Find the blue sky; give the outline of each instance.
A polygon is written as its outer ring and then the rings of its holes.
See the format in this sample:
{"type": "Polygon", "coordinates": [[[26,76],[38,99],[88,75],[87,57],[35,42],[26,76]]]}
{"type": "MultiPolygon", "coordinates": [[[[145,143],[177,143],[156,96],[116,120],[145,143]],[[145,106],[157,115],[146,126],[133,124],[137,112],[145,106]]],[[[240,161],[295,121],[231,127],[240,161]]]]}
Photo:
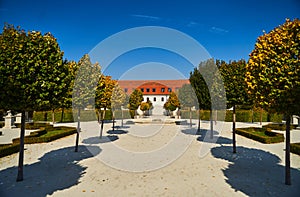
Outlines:
{"type": "MultiPolygon", "coordinates": [[[[247,59],[254,46],[257,37],[261,35],[263,30],[267,32],[284,22],[286,18],[299,18],[300,8],[300,0],[255,0],[235,1],[231,0],[223,1],[212,0],[208,1],[194,0],[174,1],[151,0],[153,1],[135,0],[114,0],[106,1],[102,0],[98,1],[80,0],[62,0],[58,1],[48,0],[29,0],[25,1],[9,0],[0,0],[0,21],[3,27],[5,22],[19,26],[26,30],[36,30],[44,32],[42,33],[51,32],[57,39],[59,44],[65,55],[64,58],[77,61],[86,53],[88,53],[100,42],[111,35],[130,28],[142,26],[160,26],[172,28],[182,32],[190,36],[199,42],[215,59],[230,60],[247,59]]],[[[157,62],[169,64],[187,76],[192,67],[182,69],[180,64],[185,64],[184,60],[175,62],[171,60],[169,61],[164,61],[165,58],[153,57],[154,51],[150,49],[148,57],[146,52],[136,51],[132,53],[140,54],[138,61],[130,62],[130,58],[138,57],[129,52],[127,57],[121,57],[117,62],[123,59],[124,69],[119,69],[115,65],[104,71],[116,78],[123,76],[125,71],[135,66],[148,62],[157,62]],[[147,56],[143,61],[142,56],[147,56]]]]}

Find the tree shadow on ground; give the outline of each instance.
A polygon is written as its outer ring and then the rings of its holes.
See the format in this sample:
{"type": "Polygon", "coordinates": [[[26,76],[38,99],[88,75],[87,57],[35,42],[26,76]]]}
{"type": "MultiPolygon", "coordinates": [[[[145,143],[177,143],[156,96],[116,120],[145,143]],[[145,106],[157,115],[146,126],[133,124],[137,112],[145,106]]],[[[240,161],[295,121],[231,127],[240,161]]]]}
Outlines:
{"type": "Polygon", "coordinates": [[[114,135],[124,134],[128,133],[128,131],[119,129],[114,129],[116,130],[110,130],[106,132],[109,134],[116,134],[114,135]]]}
{"type": "Polygon", "coordinates": [[[257,149],[242,147],[237,147],[237,154],[232,154],[232,146],[222,146],[220,147],[216,147],[211,149],[212,155],[217,158],[226,160],[230,162],[227,169],[223,169],[224,176],[226,177],[226,182],[231,185],[231,187],[237,191],[240,191],[249,196],[299,196],[300,192],[300,171],[296,169],[291,168],[292,181],[292,185],[290,186],[285,185],[284,181],[285,175],[285,167],[279,164],[280,160],[278,156],[266,151],[257,149]]]}
{"type": "Polygon", "coordinates": [[[106,136],[102,136],[101,140],[99,136],[92,137],[82,140],[82,143],[85,144],[91,145],[94,144],[98,144],[111,142],[119,139],[119,137],[115,135],[110,135],[106,136]]]}
{"type": "Polygon", "coordinates": [[[212,139],[210,138],[211,132],[210,130],[205,129],[201,129],[199,134],[200,136],[196,139],[199,141],[208,143],[225,144],[232,144],[232,140],[221,136],[219,136],[219,132],[218,131],[214,131],[213,135],[214,135],[212,139]]]}
{"type": "Polygon", "coordinates": [[[11,167],[0,171],[0,175],[1,179],[0,184],[0,196],[4,197],[9,196],[43,196],[52,195],[55,191],[67,189],[80,183],[79,180],[84,174],[87,167],[84,167],[79,164],[80,161],[85,159],[90,158],[100,153],[101,149],[99,147],[89,146],[78,146],[78,152],[74,152],[74,147],[70,147],[54,150],[45,154],[40,158],[38,162],[32,164],[28,164],[24,165],[24,180],[20,182],[16,182],[17,167],[11,167]]]}
{"type": "MultiPolygon", "coordinates": [[[[210,135],[210,130],[204,129],[200,129],[200,131],[199,133],[197,128],[189,128],[181,130],[182,132],[183,133],[189,135],[199,135],[203,136],[210,135]]],[[[217,135],[220,133],[217,131],[213,130],[213,135],[217,135]]]]}
{"type": "Polygon", "coordinates": [[[114,128],[118,130],[119,129],[126,129],[130,128],[130,126],[126,126],[124,125],[122,126],[115,126],[114,128]]]}

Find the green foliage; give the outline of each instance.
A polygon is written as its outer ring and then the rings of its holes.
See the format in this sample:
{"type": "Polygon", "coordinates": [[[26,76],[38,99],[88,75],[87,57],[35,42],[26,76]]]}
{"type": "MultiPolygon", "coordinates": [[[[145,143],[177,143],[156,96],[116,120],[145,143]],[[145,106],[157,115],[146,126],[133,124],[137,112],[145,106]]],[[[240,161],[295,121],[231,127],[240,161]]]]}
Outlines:
{"type": "MultiPolygon", "coordinates": [[[[236,121],[239,122],[252,122],[252,111],[250,110],[236,110],[236,116],[237,114],[236,121]]],[[[210,111],[208,110],[201,110],[200,113],[201,114],[200,116],[201,120],[206,120],[206,121],[210,120],[210,111]]],[[[270,121],[273,122],[282,122],[282,115],[278,114],[270,114],[270,121]]],[[[232,111],[228,110],[226,110],[226,114],[225,119],[226,122],[232,122],[232,111]]],[[[254,111],[253,114],[253,121],[255,122],[259,122],[260,120],[260,112],[258,111],[254,111]]],[[[187,110],[182,110],[180,111],[181,115],[181,118],[186,119],[190,118],[189,117],[189,111],[187,110]]],[[[262,121],[265,122],[267,122],[268,121],[267,116],[268,118],[268,113],[265,111],[263,111],[262,117],[263,117],[262,121]]],[[[217,113],[218,120],[223,120],[222,117],[222,115],[224,112],[220,110],[218,110],[217,113]]],[[[196,111],[192,111],[192,117],[193,119],[197,119],[198,117],[198,112],[196,111]]]]}
{"type": "Polygon", "coordinates": [[[142,103],[143,99],[143,95],[141,91],[142,90],[136,89],[131,93],[131,94],[129,98],[129,109],[132,110],[137,110],[141,103],[142,103]]]}
{"type": "Polygon", "coordinates": [[[194,106],[197,107],[199,106],[197,97],[193,88],[190,84],[185,84],[179,89],[178,93],[178,97],[180,104],[182,107],[186,107],[190,108],[194,106]]]}
{"type": "Polygon", "coordinates": [[[132,119],[134,118],[135,114],[135,110],[129,110],[130,116],[132,119]]]}
{"type": "MultiPolygon", "coordinates": [[[[210,99],[207,104],[204,109],[218,110],[222,110],[226,109],[226,96],[223,81],[222,76],[219,71],[217,65],[218,61],[215,62],[213,58],[207,60],[200,63],[198,69],[201,74],[205,80],[205,82],[209,91],[210,99]]],[[[206,90],[204,89],[204,91],[208,91],[206,90]]]]}
{"type": "Polygon", "coordinates": [[[197,97],[199,106],[197,106],[198,108],[203,109],[210,109],[211,107],[211,103],[209,90],[205,81],[202,75],[199,70],[200,69],[194,68],[194,71],[190,73],[190,79],[189,79],[192,86],[193,87],[197,97]]]}
{"type": "MultiPolygon", "coordinates": [[[[278,130],[285,131],[286,129],[286,125],[282,123],[278,124],[268,124],[263,126],[264,128],[268,128],[272,130],[278,130]]],[[[295,125],[291,125],[290,128],[291,129],[295,129],[296,127],[295,125]]]]}
{"type": "Polygon", "coordinates": [[[177,96],[174,92],[171,92],[168,99],[164,105],[164,109],[172,111],[177,110],[175,109],[180,108],[180,104],[179,100],[177,96]]]}
{"type": "MultiPolygon", "coordinates": [[[[113,92],[117,84],[116,81],[111,79],[111,76],[107,76],[101,75],[101,76],[98,83],[96,91],[95,104],[96,109],[100,110],[102,108],[107,109],[111,109],[112,105],[112,102],[113,92]]],[[[115,92],[116,93],[115,96],[113,104],[114,104],[114,107],[121,107],[119,106],[123,103],[123,99],[125,99],[125,97],[123,97],[123,95],[117,95],[117,93],[119,94],[120,93],[121,94],[121,92],[115,92]],[[117,98],[120,97],[122,98],[117,98]]]]}
{"type": "Polygon", "coordinates": [[[0,158],[3,157],[10,155],[14,153],[20,152],[19,151],[20,149],[20,145],[18,144],[1,144],[0,147],[0,158]]]}
{"type": "Polygon", "coordinates": [[[248,91],[253,97],[257,105],[269,110],[276,110],[276,112],[290,115],[293,114],[298,114],[300,110],[300,103],[298,102],[300,94],[300,69],[299,65],[300,61],[299,57],[300,51],[300,46],[299,42],[300,34],[300,21],[298,18],[291,22],[288,18],[285,23],[277,27],[267,34],[262,35],[258,38],[254,49],[250,55],[249,61],[246,67],[246,79],[248,91]]]}
{"type": "MultiPolygon", "coordinates": [[[[51,112],[49,111],[43,111],[39,112],[34,112],[33,117],[33,121],[52,121],[51,114],[51,112]],[[45,120],[45,114],[47,115],[45,120]]],[[[81,111],[81,118],[80,120],[84,122],[87,121],[94,121],[96,116],[96,112],[93,110],[89,110],[85,111],[81,111]]],[[[63,120],[62,122],[74,122],[73,111],[69,109],[70,110],[65,110],[63,120]]],[[[59,122],[61,119],[61,112],[60,110],[56,110],[55,113],[55,118],[56,122],[59,122]]],[[[111,111],[109,110],[107,110],[105,116],[105,118],[106,120],[111,119],[111,111]]],[[[74,110],[74,113],[77,113],[76,110],[74,110]]]]}
{"type": "MultiPolygon", "coordinates": [[[[48,128],[50,127],[54,127],[48,123],[31,122],[30,122],[29,123],[25,123],[25,129],[30,130],[38,129],[42,127],[48,128]]],[[[17,128],[21,128],[21,123],[15,123],[15,125],[17,128]]]]}
{"type": "Polygon", "coordinates": [[[115,85],[113,89],[112,96],[111,107],[113,110],[120,109],[121,109],[121,106],[126,106],[126,95],[122,88],[116,83],[115,84],[115,85]]]}
{"type": "Polygon", "coordinates": [[[227,108],[231,108],[234,105],[238,105],[245,104],[250,101],[248,101],[248,95],[246,89],[247,85],[245,81],[246,65],[246,64],[245,60],[241,60],[237,61],[234,61],[227,63],[223,61],[220,62],[219,69],[223,79],[226,92],[227,104],[227,108]]]}
{"type": "Polygon", "coordinates": [[[291,143],[291,147],[290,148],[291,152],[296,154],[300,156],[300,143],[291,143]]]}
{"type": "Polygon", "coordinates": [[[65,96],[65,89],[68,85],[64,80],[67,76],[68,72],[62,61],[63,52],[61,52],[58,44],[55,38],[49,33],[42,35],[41,32],[36,31],[28,32],[26,35],[25,31],[18,28],[15,28],[11,25],[5,25],[2,33],[0,36],[0,97],[0,108],[5,109],[9,109],[19,111],[46,108],[51,108],[51,106],[58,105],[59,101],[65,96]]]}
{"type": "Polygon", "coordinates": [[[269,131],[263,128],[254,128],[250,127],[252,128],[238,128],[236,129],[236,133],[243,136],[254,140],[263,143],[267,144],[284,142],[284,135],[282,134],[269,131]]]}
{"type": "Polygon", "coordinates": [[[144,112],[150,109],[150,105],[146,102],[142,102],[140,106],[140,110],[144,112]]]}
{"type": "MultiPolygon", "coordinates": [[[[25,144],[28,144],[41,143],[53,141],[57,139],[71,135],[76,133],[76,129],[75,128],[65,127],[54,127],[56,128],[44,130],[44,128],[40,128],[45,131],[40,131],[28,136],[25,136],[24,141],[25,144]]],[[[14,140],[13,138],[13,144],[17,144],[21,141],[20,140],[19,138],[15,138],[14,140]]]]}
{"type": "MultiPolygon", "coordinates": [[[[95,101],[95,93],[97,86],[101,73],[101,68],[99,64],[98,63],[92,64],[90,60],[89,54],[85,54],[79,61],[78,63],[78,67],[77,71],[74,71],[76,77],[74,82],[73,93],[73,108],[76,109],[83,109],[87,106],[89,105],[93,105],[95,101]]],[[[72,66],[76,67],[76,65],[70,65],[68,66],[72,66]]]]}

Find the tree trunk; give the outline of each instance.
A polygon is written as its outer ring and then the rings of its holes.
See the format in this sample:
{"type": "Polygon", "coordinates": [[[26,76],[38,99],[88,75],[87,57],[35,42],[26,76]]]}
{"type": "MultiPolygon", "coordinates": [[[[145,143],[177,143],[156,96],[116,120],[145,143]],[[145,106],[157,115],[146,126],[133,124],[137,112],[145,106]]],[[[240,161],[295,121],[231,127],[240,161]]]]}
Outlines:
{"type": "Polygon", "coordinates": [[[18,168],[18,172],[16,181],[18,182],[23,180],[23,169],[24,153],[24,144],[25,128],[25,111],[22,111],[21,116],[21,122],[20,139],[20,146],[19,157],[18,168]]]}
{"type": "Polygon", "coordinates": [[[201,119],[200,114],[201,116],[200,108],[198,111],[198,128],[197,133],[200,134],[200,129],[201,119]]]}
{"type": "Polygon", "coordinates": [[[210,134],[210,138],[213,139],[213,121],[212,112],[212,108],[210,111],[210,130],[211,130],[210,134]]]}
{"type": "Polygon", "coordinates": [[[63,122],[64,112],[64,108],[62,108],[61,114],[61,118],[60,122],[63,122]]]}
{"type": "Polygon", "coordinates": [[[217,124],[218,116],[218,110],[215,110],[215,118],[214,116],[215,122],[215,126],[217,124]]]}
{"type": "Polygon", "coordinates": [[[190,123],[190,127],[192,127],[192,114],[191,107],[189,107],[189,113],[190,123]]]}
{"type": "Polygon", "coordinates": [[[235,133],[236,127],[236,107],[234,103],[233,108],[233,115],[232,113],[233,117],[233,122],[232,131],[233,149],[233,153],[236,153],[236,137],[235,133]]]}
{"type": "Polygon", "coordinates": [[[75,152],[78,152],[78,148],[79,138],[79,133],[81,129],[80,128],[80,108],[78,108],[78,113],[77,118],[78,116],[77,124],[77,128],[76,139],[75,152]]]}
{"type": "Polygon", "coordinates": [[[123,109],[121,107],[121,127],[123,127],[123,109]]]}
{"type": "Polygon", "coordinates": [[[102,137],[103,129],[104,125],[105,113],[106,113],[106,109],[105,107],[102,115],[101,125],[100,132],[100,140],[102,137]]]}
{"type": "Polygon", "coordinates": [[[54,127],[55,119],[55,113],[53,108],[52,111],[52,121],[54,127]]]}
{"type": "Polygon", "coordinates": [[[263,111],[261,107],[260,112],[260,125],[262,125],[262,111],[263,111]]]}
{"type": "Polygon", "coordinates": [[[113,132],[115,128],[115,111],[113,109],[112,113],[112,117],[113,125],[113,132]]]}
{"type": "Polygon", "coordinates": [[[291,185],[291,181],[290,164],[290,127],[291,117],[290,115],[286,115],[286,140],[285,157],[285,184],[287,185],[291,185]]]}

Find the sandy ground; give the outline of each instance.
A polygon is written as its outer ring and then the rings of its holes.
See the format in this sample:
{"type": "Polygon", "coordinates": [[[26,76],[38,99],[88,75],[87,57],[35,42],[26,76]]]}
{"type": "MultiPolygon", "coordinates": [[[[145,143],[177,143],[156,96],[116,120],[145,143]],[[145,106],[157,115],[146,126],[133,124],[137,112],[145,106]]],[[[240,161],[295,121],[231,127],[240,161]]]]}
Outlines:
{"type": "MultiPolygon", "coordinates": [[[[81,127],[79,152],[74,152],[75,135],[67,137],[48,143],[25,145],[24,176],[24,182],[15,182],[17,172],[18,154],[11,155],[0,159],[0,196],[120,196],[300,196],[300,156],[291,153],[292,179],[292,185],[287,187],[284,183],[284,143],[266,145],[237,135],[237,154],[232,154],[231,135],[231,123],[218,122],[215,126],[215,137],[210,141],[208,130],[209,124],[203,121],[202,126],[203,130],[200,135],[196,135],[196,124],[191,128],[187,125],[179,126],[167,124],[163,125],[157,124],[129,124],[114,131],[111,130],[111,123],[105,124],[103,138],[99,139],[99,126],[96,122],[82,123],[81,127]]],[[[291,135],[292,142],[300,141],[300,130],[292,130],[291,135]]],[[[238,123],[237,127],[260,126],[257,124],[252,124],[238,123]]]]}

